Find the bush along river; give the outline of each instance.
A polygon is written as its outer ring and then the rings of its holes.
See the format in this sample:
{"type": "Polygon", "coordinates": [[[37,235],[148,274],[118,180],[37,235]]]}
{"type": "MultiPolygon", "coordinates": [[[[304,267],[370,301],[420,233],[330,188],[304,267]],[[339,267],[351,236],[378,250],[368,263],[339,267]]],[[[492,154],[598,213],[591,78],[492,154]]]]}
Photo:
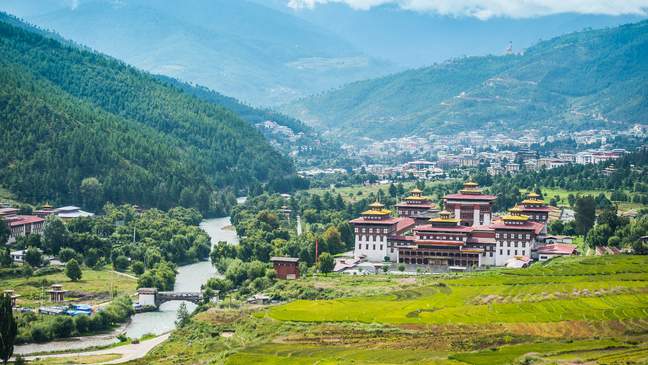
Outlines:
{"type": "MultiPolygon", "coordinates": [[[[157,312],[136,313],[127,325],[121,327],[109,334],[105,334],[73,338],[54,341],[42,344],[28,344],[15,347],[15,354],[28,354],[46,352],[66,351],[110,345],[118,341],[115,336],[122,333],[131,338],[139,338],[146,334],[158,335],[174,329],[178,309],[182,301],[171,301],[162,304],[157,312]]],[[[174,291],[181,292],[197,292],[208,279],[217,275],[215,268],[209,260],[178,267],[178,273],[175,280],[174,291]]],[[[221,241],[226,241],[231,244],[238,244],[238,238],[230,222],[230,217],[205,219],[199,226],[210,236],[212,246],[221,241]]],[[[197,306],[193,303],[185,302],[188,309],[191,313],[197,306]]],[[[243,203],[244,199],[239,198],[239,203],[243,203]]]]}

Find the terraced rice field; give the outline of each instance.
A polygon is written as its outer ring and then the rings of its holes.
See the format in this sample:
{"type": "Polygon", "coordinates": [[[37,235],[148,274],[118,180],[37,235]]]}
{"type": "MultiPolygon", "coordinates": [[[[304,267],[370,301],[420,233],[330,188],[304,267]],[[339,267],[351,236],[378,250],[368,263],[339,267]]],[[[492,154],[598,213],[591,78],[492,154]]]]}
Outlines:
{"type": "Polygon", "coordinates": [[[580,320],[591,321],[648,318],[648,260],[643,257],[626,256],[620,259],[592,258],[568,258],[520,271],[501,270],[440,279],[436,284],[392,293],[385,295],[314,301],[297,301],[271,309],[269,314],[272,318],[285,321],[325,322],[348,321],[355,322],[395,324],[439,324],[536,323],[580,320]]]}
{"type": "Polygon", "coordinates": [[[191,364],[195,363],[239,365],[246,364],[432,364],[440,365],[557,364],[648,364],[648,257],[636,256],[564,258],[523,270],[495,270],[478,273],[409,277],[383,275],[356,277],[330,275],[325,278],[307,278],[292,282],[290,292],[297,292],[293,286],[315,288],[335,288],[336,300],[298,300],[278,306],[245,311],[211,309],[196,316],[190,325],[180,330],[164,345],[136,364],[191,364]],[[227,338],[218,334],[228,332],[227,338]]]}

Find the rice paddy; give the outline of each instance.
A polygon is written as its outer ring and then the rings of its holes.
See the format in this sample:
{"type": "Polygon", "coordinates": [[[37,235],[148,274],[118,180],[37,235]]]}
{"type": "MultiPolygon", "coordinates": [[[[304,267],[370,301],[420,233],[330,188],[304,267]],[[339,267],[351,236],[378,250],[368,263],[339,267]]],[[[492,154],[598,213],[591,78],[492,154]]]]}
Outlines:
{"type": "Polygon", "coordinates": [[[648,363],[648,256],[623,256],[562,258],[521,270],[500,269],[474,273],[409,277],[382,275],[358,277],[332,275],[324,278],[307,278],[290,283],[291,287],[336,288],[331,293],[340,297],[324,300],[299,300],[254,311],[226,311],[213,308],[196,316],[190,325],[172,336],[171,340],[138,363],[175,364],[195,363],[224,364],[429,364],[464,365],[596,363],[605,364],[648,363]]]}

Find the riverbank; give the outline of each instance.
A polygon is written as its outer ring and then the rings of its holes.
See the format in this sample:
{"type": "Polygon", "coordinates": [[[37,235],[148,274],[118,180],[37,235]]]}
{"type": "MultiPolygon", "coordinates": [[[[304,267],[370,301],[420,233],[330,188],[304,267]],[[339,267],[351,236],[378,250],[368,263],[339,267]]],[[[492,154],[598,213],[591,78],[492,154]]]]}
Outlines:
{"type": "MultiPolygon", "coordinates": [[[[71,338],[40,344],[29,344],[17,346],[14,353],[24,355],[58,352],[74,350],[81,351],[94,348],[111,346],[118,342],[116,337],[122,333],[131,338],[139,338],[150,334],[158,336],[174,330],[177,311],[182,302],[177,301],[163,303],[160,307],[159,311],[135,314],[128,323],[106,334],[71,338]]],[[[174,291],[200,291],[202,285],[217,273],[210,261],[205,261],[179,267],[174,287],[174,291]]],[[[235,231],[226,229],[232,225],[228,217],[203,220],[199,226],[210,236],[212,246],[220,241],[226,241],[232,244],[238,244],[238,238],[235,231]]],[[[192,303],[186,303],[188,310],[193,311],[197,306],[192,303]]]]}
{"type": "Polygon", "coordinates": [[[24,358],[30,362],[42,362],[47,363],[47,359],[60,359],[66,362],[76,360],[92,360],[92,364],[117,364],[139,359],[143,357],[154,348],[168,339],[170,332],[140,343],[108,348],[109,349],[72,353],[31,356],[24,358]],[[105,361],[101,361],[102,357],[108,359],[105,361]]]}

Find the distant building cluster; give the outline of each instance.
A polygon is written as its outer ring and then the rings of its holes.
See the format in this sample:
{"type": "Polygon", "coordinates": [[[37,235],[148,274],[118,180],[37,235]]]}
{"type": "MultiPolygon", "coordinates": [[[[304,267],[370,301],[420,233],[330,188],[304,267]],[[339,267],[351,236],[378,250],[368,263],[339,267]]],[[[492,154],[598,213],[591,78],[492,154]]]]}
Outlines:
{"type": "Polygon", "coordinates": [[[501,266],[524,267],[534,260],[546,260],[552,257],[576,254],[576,246],[552,236],[552,240],[547,240],[547,224],[551,210],[537,194],[532,193],[504,216],[496,216],[491,212],[496,196],[484,194],[476,182],[466,182],[460,192],[444,196],[445,210],[441,211],[417,189],[411,191],[411,195],[395,206],[399,216],[395,217],[381,204],[376,202],[359,217],[350,221],[354,228],[355,239],[354,260],[346,260],[343,266],[355,261],[353,268],[363,261],[377,265],[387,262],[418,266],[432,266],[447,269],[464,270],[484,266],[501,266]]]}

